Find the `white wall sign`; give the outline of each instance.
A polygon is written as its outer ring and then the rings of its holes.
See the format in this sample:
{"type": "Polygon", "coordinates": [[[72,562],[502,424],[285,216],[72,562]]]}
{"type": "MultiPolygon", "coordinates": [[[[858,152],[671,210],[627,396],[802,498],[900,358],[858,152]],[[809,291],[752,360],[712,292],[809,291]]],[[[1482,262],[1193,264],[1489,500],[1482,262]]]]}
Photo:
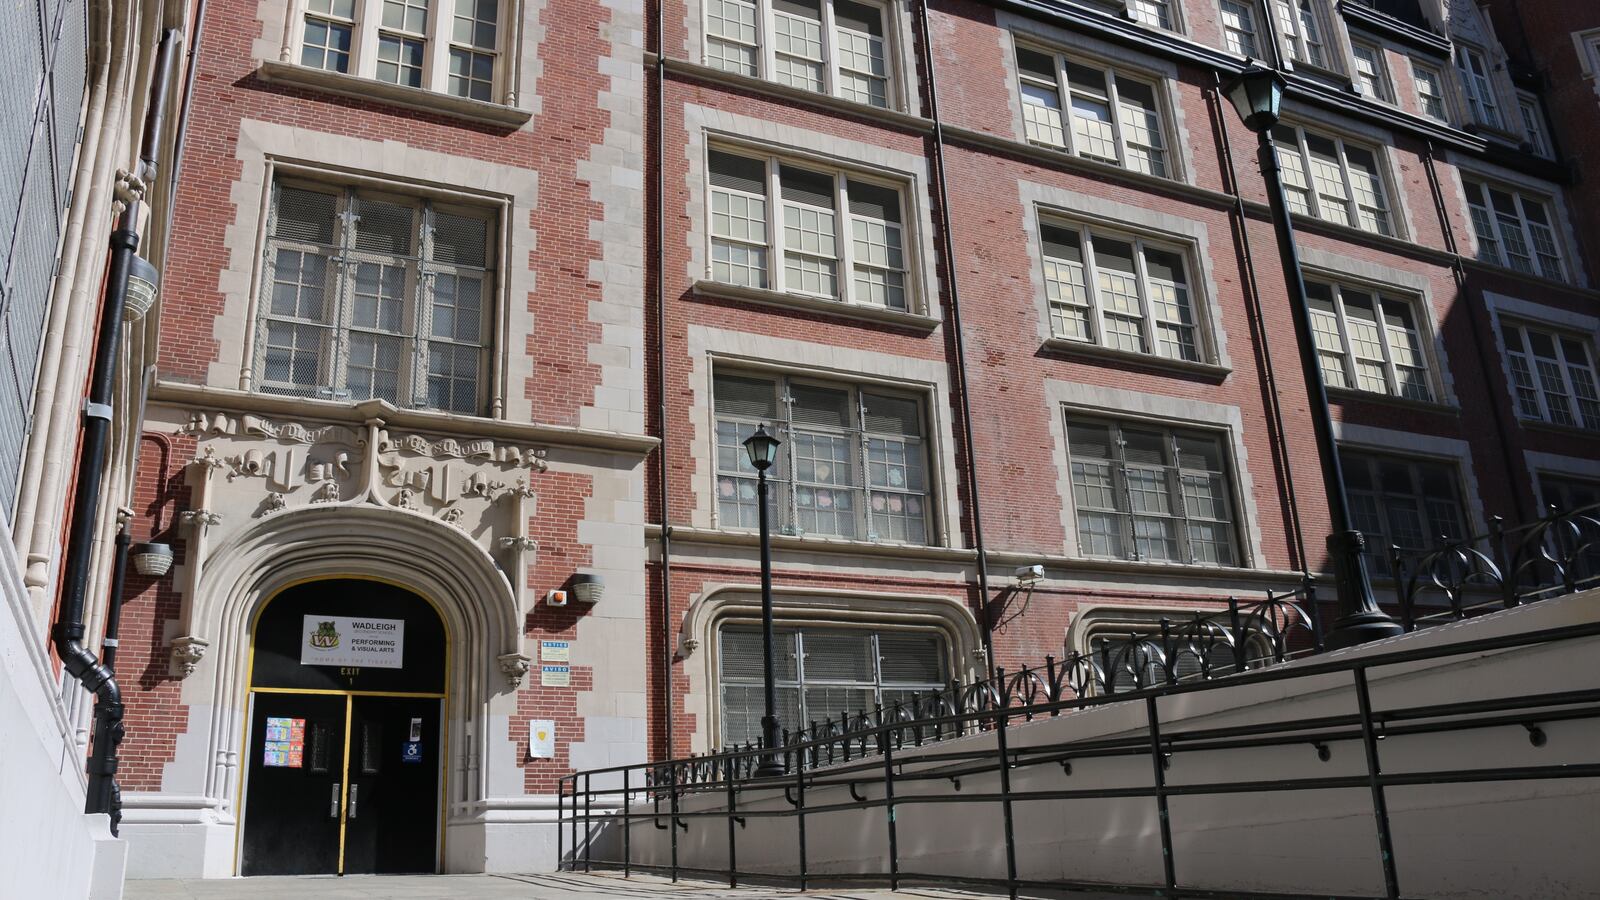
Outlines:
{"type": "Polygon", "coordinates": [[[552,720],[533,720],[530,724],[530,747],[529,754],[531,758],[542,759],[555,758],[555,726],[552,720]]]}
{"type": "Polygon", "coordinates": [[[562,640],[542,640],[541,645],[541,662],[566,662],[570,660],[570,642],[562,640]]]}
{"type": "Polygon", "coordinates": [[[381,668],[403,668],[404,620],[346,617],[308,614],[303,618],[301,665],[358,666],[381,668]]]}
{"type": "Polygon", "coordinates": [[[541,665],[541,686],[547,686],[566,687],[570,686],[570,666],[563,664],[557,665],[541,665]]]}

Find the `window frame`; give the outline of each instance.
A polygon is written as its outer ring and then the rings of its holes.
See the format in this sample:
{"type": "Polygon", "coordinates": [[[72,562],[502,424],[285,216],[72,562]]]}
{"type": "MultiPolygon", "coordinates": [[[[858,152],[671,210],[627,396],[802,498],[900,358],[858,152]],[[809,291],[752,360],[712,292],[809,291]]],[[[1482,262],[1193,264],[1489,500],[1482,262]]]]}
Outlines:
{"type": "Polygon", "coordinates": [[[1468,214],[1478,246],[1477,259],[1524,274],[1566,283],[1570,276],[1561,236],[1557,228],[1556,198],[1531,195],[1518,186],[1493,181],[1463,171],[1462,184],[1468,206],[1468,214]],[[1541,253],[1535,235],[1536,222],[1526,214],[1530,202],[1543,212],[1546,222],[1542,224],[1548,230],[1551,253],[1541,253]],[[1516,231],[1512,232],[1492,193],[1497,191],[1512,198],[1516,208],[1516,231]],[[1526,269],[1517,266],[1509,249],[1513,242],[1509,238],[1514,236],[1525,250],[1528,265],[1526,269]],[[1553,256],[1556,272],[1552,275],[1546,268],[1545,256],[1553,256]],[[1484,225],[1492,226],[1493,237],[1484,234],[1484,225]]]}
{"type": "Polygon", "coordinates": [[[1016,71],[1017,99],[1022,108],[1022,140],[1029,144],[1065,152],[1073,156],[1164,180],[1181,181],[1179,143],[1174,140],[1174,119],[1162,76],[1128,69],[1076,51],[1067,51],[1019,38],[1014,41],[1012,61],[1016,71]],[[1150,90],[1157,127],[1150,131],[1161,143],[1143,145],[1146,158],[1158,151],[1163,173],[1132,166],[1127,132],[1131,126],[1124,118],[1120,83],[1123,78],[1150,90]],[[1116,160],[1080,151],[1074,127],[1073,101],[1079,94],[1095,102],[1104,102],[1110,113],[1109,123],[1116,160]],[[1058,143],[1031,135],[1027,109],[1031,105],[1022,89],[1025,85],[1054,92],[1056,105],[1053,109],[1059,121],[1055,126],[1062,132],[1062,141],[1058,143]],[[1095,70],[1105,76],[1102,89],[1091,93],[1089,88],[1075,89],[1066,69],[1069,64],[1095,70]],[[1047,84],[1039,75],[1024,70],[1018,57],[1023,51],[1051,57],[1055,81],[1047,84]]]}
{"type": "Polygon", "coordinates": [[[1125,13],[1128,20],[1153,28],[1175,34],[1184,34],[1183,15],[1178,0],[1123,0],[1125,13]],[[1160,11],[1156,15],[1157,21],[1150,21],[1144,18],[1140,4],[1146,4],[1160,11]],[[1164,15],[1166,22],[1158,21],[1164,15]]]}
{"type": "MultiPolygon", "coordinates": [[[[778,78],[778,57],[778,49],[777,15],[772,0],[701,0],[701,62],[708,67],[738,75],[755,78],[865,106],[900,111],[905,106],[899,70],[898,31],[893,4],[887,0],[849,0],[853,3],[877,10],[882,34],[884,101],[882,105],[846,96],[843,87],[839,27],[835,9],[836,0],[818,0],[820,17],[820,59],[807,58],[821,65],[822,84],[820,89],[791,84],[778,78]],[[754,16],[754,43],[713,32],[713,6],[729,2],[750,9],[754,16]],[[718,41],[734,43],[754,51],[754,72],[731,68],[719,64],[712,55],[713,43],[718,41]]],[[[880,77],[865,73],[868,78],[880,77]]]]}
{"type": "MultiPolygon", "coordinates": [[[[922,258],[913,189],[914,180],[844,166],[831,162],[757,146],[719,141],[709,143],[705,152],[706,252],[705,278],[710,282],[738,289],[759,290],[809,300],[836,303],[846,309],[880,310],[893,314],[926,315],[931,301],[926,294],[919,269],[922,258]],[[835,292],[834,296],[788,287],[783,209],[794,201],[783,200],[781,172],[787,166],[833,179],[835,292]],[[715,192],[733,190],[712,184],[712,156],[715,152],[763,163],[766,243],[715,232],[715,192]],[[861,263],[856,258],[853,223],[859,218],[850,208],[849,185],[851,181],[892,191],[898,199],[901,268],[861,263]],[[715,278],[717,241],[728,241],[761,248],[765,255],[764,285],[749,285],[715,278]],[[858,267],[903,274],[904,308],[859,300],[855,275],[858,267]]],[[[747,191],[737,192],[754,197],[747,191]]]]}
{"type": "MultiPolygon", "coordinates": [[[[1299,170],[1305,181],[1306,211],[1291,210],[1297,214],[1308,215],[1319,220],[1373,234],[1391,237],[1403,237],[1393,198],[1399,197],[1391,182],[1389,165],[1381,147],[1354,142],[1354,148],[1370,155],[1376,170],[1374,184],[1382,213],[1383,226],[1375,230],[1362,225],[1362,213],[1366,208],[1357,197],[1348,152],[1353,143],[1338,134],[1312,130],[1293,122],[1281,122],[1273,128],[1272,142],[1276,151],[1284,152],[1275,132],[1291,130],[1295,133],[1299,170]],[[1344,193],[1343,200],[1347,216],[1341,220],[1324,215],[1324,194],[1317,188],[1310,142],[1312,137],[1334,143],[1344,193]]],[[[1292,197],[1299,186],[1286,186],[1286,192],[1292,197]]]]}
{"type": "Polygon", "coordinates": [[[1318,71],[1337,74],[1334,54],[1329,37],[1333,31],[1322,0],[1271,0],[1275,10],[1277,25],[1274,29],[1284,46],[1284,52],[1295,68],[1305,66],[1318,71]]]}
{"type": "Polygon", "coordinates": [[[405,4],[405,0],[352,0],[352,15],[348,18],[312,10],[308,0],[292,0],[289,17],[291,37],[286,48],[287,59],[297,66],[374,81],[386,85],[424,91],[461,100],[484,103],[503,104],[513,91],[509,86],[513,3],[495,0],[494,45],[490,47],[455,40],[454,30],[459,0],[428,0],[425,24],[420,32],[383,25],[385,3],[405,4]],[[344,71],[324,66],[312,66],[305,62],[307,19],[347,26],[351,33],[349,63],[344,71]],[[404,80],[393,81],[377,76],[382,44],[386,37],[422,43],[422,57],[419,84],[413,85],[404,80]],[[493,56],[489,98],[472,96],[470,79],[465,94],[451,90],[451,61],[457,49],[473,54],[493,56]]]}
{"type": "Polygon", "coordinates": [[[718,434],[724,421],[733,423],[737,434],[751,426],[764,425],[781,440],[777,458],[768,472],[769,502],[774,506],[773,531],[789,536],[813,535],[819,538],[895,546],[924,547],[944,546],[936,461],[936,438],[928,393],[911,388],[866,380],[847,380],[801,371],[773,369],[735,364],[713,366],[709,392],[712,454],[710,464],[713,529],[746,533],[758,528],[724,522],[718,483],[723,478],[752,480],[757,476],[739,447],[732,470],[721,468],[718,434]],[[798,494],[802,486],[793,471],[793,449],[796,426],[793,414],[792,388],[796,385],[848,393],[849,424],[842,428],[806,424],[798,430],[841,434],[853,443],[850,463],[861,474],[856,483],[843,487],[821,486],[824,490],[849,492],[854,503],[854,536],[804,531],[795,526],[799,516],[798,494]],[[901,486],[872,484],[871,442],[874,436],[907,444],[908,458],[912,445],[918,448],[923,487],[920,492],[901,486]],[[873,524],[872,494],[889,493],[921,497],[923,542],[880,537],[873,524]],[[717,381],[721,376],[771,382],[776,416],[765,418],[720,413],[717,409],[717,381]],[[916,404],[919,432],[915,437],[868,431],[865,418],[865,394],[916,404]]]}
{"type": "Polygon", "coordinates": [[[1540,158],[1553,159],[1554,155],[1540,98],[1531,91],[1519,90],[1517,94],[1517,103],[1521,121],[1531,152],[1540,158]]]}
{"type": "Polygon", "coordinates": [[[1214,343],[1200,306],[1204,300],[1196,282],[1199,269],[1193,244],[1172,236],[1158,235],[1081,220],[1041,210],[1037,217],[1039,246],[1050,340],[1089,347],[1102,351],[1166,363],[1212,365],[1216,363],[1214,343]],[[1128,313],[1108,313],[1094,250],[1096,237],[1127,243],[1131,245],[1139,309],[1138,328],[1145,350],[1131,350],[1113,346],[1106,341],[1108,316],[1132,319],[1128,313]],[[1159,325],[1164,323],[1182,325],[1156,316],[1153,286],[1146,257],[1146,248],[1175,255],[1182,261],[1184,280],[1180,285],[1186,292],[1194,359],[1163,354],[1159,325]],[[1078,239],[1087,315],[1087,336],[1080,338],[1056,330],[1057,306],[1076,307],[1080,304],[1051,299],[1051,264],[1069,264],[1050,255],[1043,233],[1046,227],[1074,232],[1078,239]]]}
{"type": "MultiPolygon", "coordinates": [[[[1552,507],[1557,507],[1563,512],[1571,512],[1578,509],[1591,509],[1595,504],[1580,504],[1571,502],[1571,492],[1574,487],[1592,492],[1600,498],[1600,480],[1585,477],[1568,472],[1541,468],[1534,471],[1534,480],[1535,488],[1542,513],[1547,514],[1552,507]],[[1550,493],[1560,493],[1560,497],[1552,498],[1550,493]],[[1557,491],[1551,492],[1550,487],[1555,487],[1557,491]]],[[[1600,548],[1592,548],[1590,553],[1600,553],[1600,548]]]]}
{"type": "Polygon", "coordinates": [[[1505,119],[1501,107],[1501,100],[1494,82],[1493,71],[1487,51],[1477,47],[1456,41],[1453,50],[1453,63],[1461,83],[1469,119],[1474,125],[1501,131],[1505,130],[1505,119]]]}
{"type": "Polygon", "coordinates": [[[1450,105],[1444,68],[1411,57],[1410,62],[1412,71],[1414,92],[1417,102],[1418,112],[1423,116],[1446,124],[1450,124],[1450,105]],[[1437,93],[1427,93],[1421,89],[1425,81],[1430,81],[1437,93]],[[1430,110],[1430,99],[1437,101],[1438,111],[1437,116],[1430,110]],[[1427,78],[1422,77],[1422,73],[1427,73],[1427,78]]]}
{"type": "Polygon", "coordinates": [[[1453,533],[1444,537],[1454,540],[1464,538],[1472,534],[1471,512],[1468,508],[1463,469],[1464,459],[1391,452],[1359,445],[1340,443],[1337,448],[1342,469],[1347,473],[1356,469],[1358,463],[1363,465],[1370,489],[1348,488],[1353,508],[1358,499],[1370,499],[1381,531],[1375,533],[1368,529],[1360,529],[1369,538],[1375,575],[1392,579],[1389,550],[1393,546],[1399,546],[1402,551],[1422,551],[1432,549],[1441,535],[1425,533],[1436,519],[1431,504],[1436,498],[1424,486],[1423,467],[1435,467],[1445,474],[1453,494],[1448,505],[1455,518],[1453,533]],[[1425,532],[1414,546],[1396,545],[1389,504],[1402,499],[1417,501],[1418,526],[1425,532]],[[1385,463],[1405,466],[1410,486],[1410,494],[1394,494],[1385,489],[1382,468],[1385,463]]]}
{"type": "Polygon", "coordinates": [[[1351,53],[1354,64],[1352,70],[1352,81],[1360,88],[1362,95],[1378,102],[1391,105],[1395,103],[1395,94],[1384,47],[1380,43],[1352,36],[1350,40],[1351,53]],[[1363,52],[1371,54],[1370,63],[1373,69],[1370,73],[1363,69],[1363,52]]]}
{"type": "Polygon", "coordinates": [[[1313,321],[1313,340],[1327,389],[1421,403],[1440,404],[1442,400],[1440,365],[1433,350],[1432,334],[1424,310],[1425,298],[1398,294],[1389,290],[1335,276],[1308,273],[1304,278],[1309,292],[1313,285],[1329,288],[1340,346],[1337,350],[1326,348],[1316,340],[1320,332],[1315,326],[1323,312],[1313,307],[1309,310],[1313,321]],[[1424,398],[1408,396],[1400,378],[1401,365],[1395,361],[1395,351],[1384,307],[1386,303],[1400,304],[1405,308],[1414,330],[1420,366],[1422,373],[1428,396],[1424,398]],[[1346,290],[1367,295],[1373,300],[1376,319],[1372,324],[1377,333],[1382,359],[1358,356],[1351,334],[1350,317],[1345,309],[1344,294],[1346,290]],[[1386,388],[1382,392],[1361,386],[1359,363],[1382,364],[1386,388]],[[1336,353],[1339,357],[1342,384],[1334,384],[1327,377],[1326,359],[1336,353]]]}
{"type": "Polygon", "coordinates": [[[1235,450],[1229,429],[1198,422],[1175,422],[1070,406],[1062,408],[1063,445],[1066,452],[1068,503],[1074,525],[1077,558],[1143,564],[1193,566],[1217,570],[1248,569],[1252,564],[1251,546],[1247,538],[1246,506],[1241,493],[1235,450]],[[1165,515],[1136,512],[1128,479],[1123,430],[1130,428],[1139,432],[1158,432],[1173,463],[1163,466],[1169,511],[1165,515]],[[1104,459],[1086,458],[1111,469],[1107,491],[1127,507],[1087,507],[1078,500],[1078,485],[1072,470],[1077,463],[1072,447],[1071,433],[1074,423],[1108,428],[1113,456],[1104,459]],[[1182,480],[1187,472],[1221,476],[1224,489],[1211,499],[1227,503],[1229,519],[1190,517],[1182,480]],[[1174,537],[1181,559],[1148,558],[1140,552],[1136,520],[1141,517],[1174,520],[1174,537]],[[1189,526],[1190,521],[1226,525],[1233,562],[1224,564],[1196,560],[1189,526]],[[1082,517],[1085,510],[1092,513],[1109,514],[1118,521],[1118,538],[1124,551],[1121,555],[1092,553],[1086,549],[1082,517]],[[1216,472],[1183,468],[1176,445],[1179,437],[1214,441],[1221,466],[1216,472]]]}
{"type": "Polygon", "coordinates": [[[1249,59],[1260,59],[1261,24],[1257,17],[1257,8],[1255,0],[1219,0],[1219,25],[1222,33],[1223,49],[1249,59]],[[1249,28],[1240,28],[1229,24],[1230,6],[1237,10],[1233,14],[1249,28]],[[1232,46],[1238,42],[1238,47],[1232,46]],[[1235,39],[1235,35],[1241,36],[1235,39]]]}
{"type": "Polygon", "coordinates": [[[1505,316],[1500,319],[1498,337],[1505,354],[1509,389],[1513,408],[1519,420],[1537,422],[1561,428],[1569,428],[1590,432],[1600,431],[1600,409],[1586,415],[1582,409],[1585,399],[1600,408],[1600,358],[1592,335],[1514,316],[1505,316]],[[1554,391],[1546,385],[1546,370],[1538,365],[1539,358],[1554,363],[1561,380],[1557,387],[1568,405],[1567,415],[1572,422],[1560,422],[1552,415],[1550,396],[1554,391]],[[1541,356],[1534,351],[1530,332],[1540,334],[1551,342],[1556,357],[1541,356]],[[1578,366],[1568,359],[1566,342],[1575,342],[1588,358],[1578,366]],[[1586,369],[1588,374],[1587,397],[1582,396],[1574,368],[1586,369]],[[1513,348],[1509,342],[1507,332],[1516,332],[1520,346],[1513,348]],[[1534,409],[1528,410],[1530,395],[1534,409]]]}
{"type": "Polygon", "coordinates": [[[396,370],[396,398],[390,402],[401,408],[489,418],[500,329],[503,217],[498,210],[388,184],[340,183],[290,171],[272,176],[270,194],[257,254],[262,272],[251,320],[253,335],[249,365],[251,392],[279,396],[322,398],[354,403],[349,380],[351,334],[375,334],[400,340],[402,357],[396,370]],[[453,347],[471,345],[454,337],[435,337],[431,332],[439,276],[477,268],[435,259],[435,218],[440,214],[481,221],[485,228],[483,282],[479,295],[479,340],[472,409],[467,410],[427,403],[433,372],[427,355],[434,341],[453,347]],[[357,213],[351,201],[400,205],[411,209],[414,255],[394,257],[408,260],[400,317],[402,332],[353,324],[360,258],[387,255],[355,247],[357,213]],[[277,251],[287,245],[291,251],[324,256],[323,299],[327,322],[279,315],[272,310],[277,251]],[[270,323],[275,321],[316,326],[327,330],[319,346],[317,385],[307,392],[293,382],[268,382],[267,375],[270,323]],[[331,245],[285,238],[275,234],[282,188],[318,193],[334,198],[331,245]]]}

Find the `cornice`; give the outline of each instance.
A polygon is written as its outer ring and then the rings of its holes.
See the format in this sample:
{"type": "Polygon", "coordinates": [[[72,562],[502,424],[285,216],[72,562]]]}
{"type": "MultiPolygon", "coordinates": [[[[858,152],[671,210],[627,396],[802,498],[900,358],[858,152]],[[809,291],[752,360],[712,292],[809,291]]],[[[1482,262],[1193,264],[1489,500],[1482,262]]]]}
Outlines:
{"type": "Polygon", "coordinates": [[[1434,32],[1390,16],[1365,5],[1344,0],[1340,0],[1338,7],[1340,13],[1358,27],[1408,47],[1428,54],[1438,60],[1447,62],[1451,55],[1451,44],[1448,39],[1434,32]]]}
{"type": "Polygon", "coordinates": [[[531,120],[533,112],[508,105],[463,98],[437,91],[386,83],[379,80],[274,60],[264,60],[257,71],[263,82],[304,87],[362,99],[376,99],[405,107],[441,113],[477,123],[514,128],[519,128],[531,120]]]}

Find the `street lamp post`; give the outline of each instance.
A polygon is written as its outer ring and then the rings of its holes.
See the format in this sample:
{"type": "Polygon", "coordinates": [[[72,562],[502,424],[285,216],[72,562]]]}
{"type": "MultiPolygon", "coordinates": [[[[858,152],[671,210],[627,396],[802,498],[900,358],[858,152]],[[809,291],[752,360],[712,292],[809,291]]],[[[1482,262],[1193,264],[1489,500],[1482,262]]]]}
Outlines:
{"type": "Polygon", "coordinates": [[[759,425],[757,430],[743,442],[750,463],[756,469],[760,552],[764,693],[764,714],[761,720],[763,754],[755,773],[756,777],[772,777],[784,775],[784,768],[778,761],[775,751],[779,743],[779,724],[776,714],[776,701],[774,663],[773,615],[767,470],[774,464],[780,442],[759,425]]]}
{"type": "Polygon", "coordinates": [[[1325,639],[1325,646],[1334,650],[1404,633],[1401,626],[1379,608],[1373,595],[1361,531],[1354,529],[1341,464],[1336,444],[1325,384],[1315,344],[1312,321],[1293,228],[1271,132],[1278,121],[1285,81],[1278,72],[1253,64],[1224,89],[1245,125],[1258,135],[1260,164],[1265,178],[1285,277],[1290,293],[1297,343],[1310,398],[1310,410],[1332,525],[1327,544],[1337,581],[1338,615],[1325,639]]]}

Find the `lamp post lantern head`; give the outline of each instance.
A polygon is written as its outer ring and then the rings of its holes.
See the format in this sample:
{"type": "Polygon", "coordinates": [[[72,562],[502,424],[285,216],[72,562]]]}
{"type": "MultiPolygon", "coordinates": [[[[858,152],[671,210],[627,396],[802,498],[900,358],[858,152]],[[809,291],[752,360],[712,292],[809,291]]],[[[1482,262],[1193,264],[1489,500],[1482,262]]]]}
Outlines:
{"type": "Polygon", "coordinates": [[[760,425],[754,433],[743,442],[750,463],[759,472],[763,472],[770,468],[775,461],[780,443],[778,439],[765,431],[764,425],[760,425]]]}
{"type": "Polygon", "coordinates": [[[1247,127],[1253,132],[1260,133],[1272,128],[1279,120],[1282,97],[1287,83],[1277,71],[1252,63],[1250,67],[1228,83],[1223,90],[1247,127]]]}

